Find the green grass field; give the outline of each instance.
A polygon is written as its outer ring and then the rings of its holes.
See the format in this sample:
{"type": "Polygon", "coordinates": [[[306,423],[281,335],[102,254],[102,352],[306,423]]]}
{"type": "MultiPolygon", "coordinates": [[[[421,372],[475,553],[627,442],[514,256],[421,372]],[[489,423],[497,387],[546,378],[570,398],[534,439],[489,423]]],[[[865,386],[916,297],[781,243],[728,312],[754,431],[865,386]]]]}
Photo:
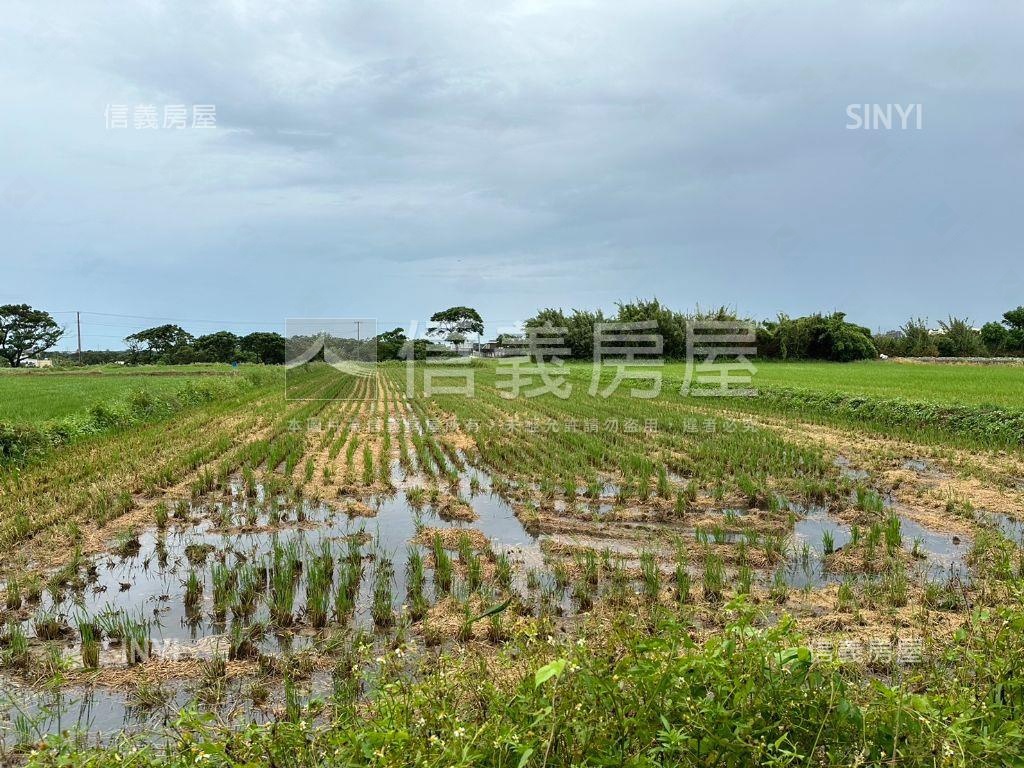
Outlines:
{"type": "Polygon", "coordinates": [[[819,363],[758,363],[754,381],[756,387],[780,386],[821,391],[832,391],[869,396],[968,405],[997,405],[1010,408],[1024,408],[1024,367],[1001,365],[979,366],[975,365],[911,364],[878,361],[843,364],[819,363]]]}
{"type": "Polygon", "coordinates": [[[203,365],[199,366],[142,366],[135,368],[110,366],[68,370],[5,370],[0,373],[0,422],[20,424],[36,424],[78,413],[97,403],[115,399],[133,390],[143,389],[155,394],[175,392],[187,380],[209,375],[230,375],[232,369],[228,366],[203,365]]]}

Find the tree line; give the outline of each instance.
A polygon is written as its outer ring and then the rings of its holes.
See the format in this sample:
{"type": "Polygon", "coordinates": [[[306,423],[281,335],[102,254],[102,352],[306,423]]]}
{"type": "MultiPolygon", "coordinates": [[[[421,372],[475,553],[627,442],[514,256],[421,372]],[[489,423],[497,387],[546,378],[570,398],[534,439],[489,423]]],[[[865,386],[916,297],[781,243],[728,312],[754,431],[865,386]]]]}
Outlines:
{"type": "MultiPolygon", "coordinates": [[[[849,361],[874,358],[879,356],[948,357],[1024,356],[1024,305],[1004,313],[1001,320],[975,329],[967,319],[950,316],[933,330],[921,319],[913,319],[897,330],[874,335],[868,327],[849,322],[843,312],[792,317],[781,313],[773,320],[753,321],[724,306],[708,311],[678,312],[655,299],[616,303],[613,314],[599,310],[544,308],[525,321],[525,328],[565,328],[561,345],[572,359],[593,359],[596,325],[611,322],[648,322],[662,339],[664,358],[685,359],[688,328],[693,323],[707,320],[749,323],[756,333],[757,359],[849,361]]],[[[195,337],[177,324],[165,324],[127,335],[125,351],[83,351],[82,364],[121,362],[136,364],[240,363],[284,364],[288,353],[316,343],[314,337],[287,339],[279,333],[260,331],[241,336],[225,330],[195,337]]],[[[27,360],[43,355],[59,341],[64,331],[47,312],[24,305],[0,305],[0,366],[21,367],[27,360]]],[[[400,327],[364,340],[327,338],[327,345],[346,359],[421,359],[439,350],[424,339],[409,339],[400,327]]],[[[470,334],[482,334],[485,326],[478,310],[459,305],[433,314],[427,332],[458,354],[470,334]]],[[[503,334],[497,340],[498,346],[509,346],[520,340],[515,334],[503,334]]],[[[50,353],[50,357],[77,363],[77,353],[50,353]]],[[[322,351],[314,359],[324,359],[322,351]]]]}

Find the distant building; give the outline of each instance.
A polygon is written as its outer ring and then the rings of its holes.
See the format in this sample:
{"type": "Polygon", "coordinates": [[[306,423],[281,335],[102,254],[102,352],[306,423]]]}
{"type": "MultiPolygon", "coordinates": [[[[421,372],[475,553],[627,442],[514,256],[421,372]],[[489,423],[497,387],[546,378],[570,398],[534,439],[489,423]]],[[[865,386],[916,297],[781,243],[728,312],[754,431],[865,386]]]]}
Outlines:
{"type": "Polygon", "coordinates": [[[53,361],[50,359],[28,359],[24,361],[24,367],[37,368],[49,368],[53,367],[53,361]]]}
{"type": "Polygon", "coordinates": [[[497,341],[490,341],[479,345],[478,352],[481,357],[490,358],[497,358],[519,356],[524,354],[523,348],[518,348],[514,345],[508,346],[501,344],[497,341]]]}

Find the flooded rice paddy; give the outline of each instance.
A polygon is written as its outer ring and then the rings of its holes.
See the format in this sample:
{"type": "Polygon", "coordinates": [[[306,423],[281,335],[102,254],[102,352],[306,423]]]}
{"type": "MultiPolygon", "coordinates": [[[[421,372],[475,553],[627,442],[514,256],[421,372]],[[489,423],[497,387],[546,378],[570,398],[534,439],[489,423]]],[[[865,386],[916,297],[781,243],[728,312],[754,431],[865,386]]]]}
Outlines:
{"type": "MultiPolygon", "coordinates": [[[[604,592],[583,595],[575,582],[587,581],[587,568],[615,568],[610,587],[642,594],[651,565],[669,585],[683,572],[697,586],[710,553],[721,551],[726,580],[804,590],[841,582],[849,574],[834,564],[837,555],[870,535],[823,506],[786,505],[766,532],[756,512],[734,508],[705,514],[700,523],[657,518],[639,521],[621,517],[615,484],[605,483],[598,498],[553,502],[550,514],[577,521],[571,526],[524,525],[523,490],[504,483],[500,494],[488,472],[467,463],[449,493],[465,505],[462,513],[452,518],[442,503],[396,464],[391,468],[392,492],[324,501],[271,493],[236,480],[224,496],[168,501],[166,521],[118,537],[102,555],[82,559],[68,577],[40,593],[7,628],[32,644],[44,643],[69,669],[95,669],[95,680],[75,677],[70,684],[52,690],[5,673],[0,718],[6,741],[71,730],[93,740],[128,731],[156,734],[198,696],[190,678],[225,660],[263,664],[316,646],[326,630],[340,628],[377,642],[409,629],[443,599],[479,593],[481,606],[497,605],[510,594],[523,611],[564,617],[589,609],[604,592]],[[194,662],[182,675],[167,674],[147,699],[105,680],[102,673],[164,662],[194,662]],[[746,553],[761,549],[766,556],[748,561],[746,553]]],[[[965,558],[971,541],[921,525],[890,500],[885,502],[889,523],[919,578],[970,577],[965,558]]],[[[256,697],[245,677],[224,683],[228,689],[204,707],[225,716],[262,723],[285,706],[278,685],[256,697]]],[[[331,674],[315,668],[296,695],[305,700],[331,691],[331,674]]],[[[1021,523],[1003,515],[979,513],[979,519],[1017,541],[1024,531],[1021,523]]],[[[861,472],[841,463],[843,476],[860,481],[861,472]]]]}

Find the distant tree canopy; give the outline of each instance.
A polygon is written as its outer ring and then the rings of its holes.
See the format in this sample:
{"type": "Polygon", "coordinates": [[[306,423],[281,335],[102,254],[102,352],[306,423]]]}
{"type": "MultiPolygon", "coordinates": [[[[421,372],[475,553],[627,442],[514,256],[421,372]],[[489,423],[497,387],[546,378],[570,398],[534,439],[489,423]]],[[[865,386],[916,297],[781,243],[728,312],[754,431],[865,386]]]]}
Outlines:
{"type": "Polygon", "coordinates": [[[52,348],[62,336],[64,331],[47,312],[34,309],[26,304],[0,305],[0,358],[5,359],[10,367],[20,367],[26,360],[31,359],[52,348]]]}
{"type": "Polygon", "coordinates": [[[140,331],[125,338],[133,362],[159,362],[172,364],[194,362],[194,351],[191,347],[194,337],[176,324],[166,324],[140,331]]]}
{"type": "Polygon", "coordinates": [[[457,351],[465,341],[467,335],[472,333],[481,334],[485,331],[482,318],[478,311],[470,307],[456,306],[436,313],[429,318],[432,324],[428,329],[428,334],[440,337],[453,344],[457,351]]]}
{"type": "MultiPolygon", "coordinates": [[[[662,355],[668,359],[685,359],[687,332],[692,322],[712,320],[748,323],[755,328],[758,359],[848,361],[873,358],[878,355],[924,357],[1024,356],[1024,304],[1003,313],[1001,322],[990,321],[976,329],[968,319],[951,315],[932,329],[923,319],[910,319],[900,329],[873,336],[867,327],[848,322],[842,311],[794,318],[781,313],[776,319],[757,322],[743,318],[726,306],[709,311],[679,312],[654,299],[638,299],[616,304],[612,315],[600,310],[544,308],[525,321],[525,328],[553,327],[565,329],[562,344],[571,359],[593,359],[595,327],[601,322],[646,323],[663,340],[662,355]]],[[[433,314],[427,334],[448,341],[451,346],[430,345],[426,339],[408,339],[403,328],[395,328],[368,339],[316,336],[284,338],[280,333],[260,331],[241,336],[225,330],[195,337],[177,324],[164,324],[126,336],[127,351],[48,352],[65,333],[49,313],[21,304],[0,305],[0,367],[21,367],[27,360],[44,354],[65,364],[98,364],[114,362],[180,364],[195,362],[279,364],[318,347],[311,359],[324,360],[323,346],[340,359],[361,361],[418,359],[457,352],[470,334],[482,334],[485,328],[480,313],[474,308],[458,305],[433,314]]],[[[497,346],[514,345],[521,337],[509,333],[497,336],[497,346]]]]}
{"type": "Polygon", "coordinates": [[[239,361],[240,353],[239,344],[240,340],[238,336],[228,331],[222,331],[197,337],[194,342],[194,354],[196,362],[210,362],[231,363],[239,361]]]}
{"type": "Polygon", "coordinates": [[[835,312],[830,315],[817,314],[796,318],[780,315],[776,320],[763,322],[757,332],[758,357],[787,360],[823,360],[846,362],[877,357],[877,352],[869,329],[846,321],[844,312],[835,312]]]}
{"type": "Polygon", "coordinates": [[[177,325],[167,324],[140,331],[125,338],[129,348],[127,361],[135,363],[181,364],[194,362],[217,363],[231,363],[242,362],[272,364],[283,364],[285,357],[285,341],[282,335],[272,332],[255,332],[241,338],[230,331],[220,331],[195,337],[177,325]]]}
{"type": "Polygon", "coordinates": [[[1024,306],[1004,312],[1002,322],[989,321],[976,330],[969,319],[952,316],[938,323],[938,328],[930,329],[924,320],[918,319],[909,321],[897,331],[882,335],[877,339],[879,351],[890,356],[925,357],[944,356],[951,357],[1024,356],[1024,306]]]}
{"type": "Polygon", "coordinates": [[[276,365],[285,363],[285,340],[283,336],[275,332],[255,332],[240,338],[239,348],[243,357],[248,362],[256,362],[268,365],[276,365]]]}
{"type": "Polygon", "coordinates": [[[607,315],[601,310],[588,310],[574,309],[567,313],[561,309],[545,308],[524,322],[526,329],[548,327],[566,329],[563,340],[571,359],[593,359],[596,325],[606,323],[648,323],[654,325],[637,333],[661,335],[662,341],[662,356],[668,359],[683,359],[686,355],[687,328],[689,323],[702,320],[741,321],[734,311],[724,307],[708,311],[697,310],[688,314],[672,310],[656,299],[617,303],[615,315],[607,315]]]}

